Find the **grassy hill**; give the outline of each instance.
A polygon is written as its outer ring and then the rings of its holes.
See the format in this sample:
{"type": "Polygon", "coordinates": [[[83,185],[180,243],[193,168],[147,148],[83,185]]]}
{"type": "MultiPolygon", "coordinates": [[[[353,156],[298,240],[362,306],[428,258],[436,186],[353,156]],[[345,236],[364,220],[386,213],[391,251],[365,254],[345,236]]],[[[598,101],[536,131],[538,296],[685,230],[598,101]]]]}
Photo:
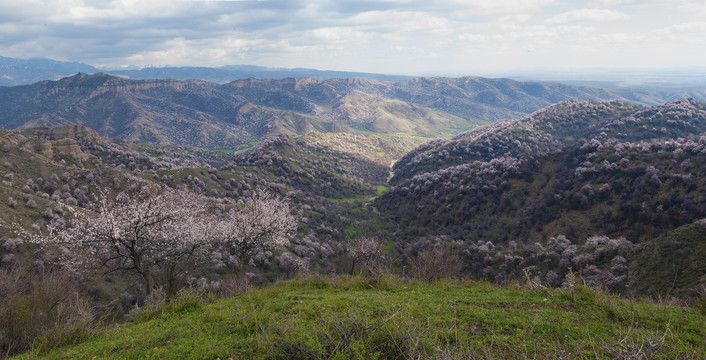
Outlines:
{"type": "Polygon", "coordinates": [[[226,359],[400,359],[423,358],[464,359],[516,359],[531,358],[554,359],[631,358],[667,359],[692,359],[705,357],[706,315],[693,309],[622,300],[580,285],[565,290],[533,291],[520,287],[501,288],[485,283],[464,282],[416,283],[393,278],[361,278],[339,277],[287,281],[260,289],[254,289],[228,299],[205,302],[194,296],[183,294],[169,306],[156,304],[129,323],[105,329],[63,348],[36,349],[18,358],[63,359],[113,358],[226,359]]]}

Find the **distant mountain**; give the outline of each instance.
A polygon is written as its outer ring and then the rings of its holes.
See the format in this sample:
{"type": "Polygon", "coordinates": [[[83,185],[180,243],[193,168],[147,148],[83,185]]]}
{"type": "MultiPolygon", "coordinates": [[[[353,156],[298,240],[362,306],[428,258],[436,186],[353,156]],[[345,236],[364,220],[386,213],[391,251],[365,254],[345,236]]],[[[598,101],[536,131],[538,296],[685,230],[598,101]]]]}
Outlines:
{"type": "Polygon", "coordinates": [[[171,80],[201,80],[221,84],[243,79],[255,78],[262,79],[309,78],[325,80],[336,78],[360,78],[375,79],[394,82],[412,79],[412,76],[340,71],[332,71],[301,68],[273,68],[250,65],[232,65],[220,67],[151,67],[139,69],[99,69],[87,64],[76,62],[65,62],[42,58],[32,59],[21,59],[0,57],[0,86],[6,86],[27,85],[46,80],[56,80],[81,73],[93,74],[101,72],[137,80],[150,80],[154,79],[171,80]]]}
{"type": "Polygon", "coordinates": [[[550,69],[527,71],[506,72],[501,75],[522,81],[544,81],[559,82],[574,85],[582,85],[609,88],[623,89],[627,88],[638,89],[702,89],[706,88],[706,67],[694,67],[693,68],[635,69],[578,69],[572,70],[550,69]]]}
{"type": "Polygon", "coordinates": [[[284,68],[272,68],[249,65],[230,65],[221,67],[165,67],[145,68],[137,70],[103,70],[107,73],[114,75],[123,76],[133,79],[161,79],[190,80],[194,79],[223,84],[237,80],[250,78],[263,79],[308,78],[323,80],[338,78],[361,78],[382,80],[395,82],[409,80],[411,76],[339,71],[331,71],[301,68],[288,69],[284,68]]]}
{"type": "Polygon", "coordinates": [[[0,86],[10,86],[30,84],[45,80],[55,80],[81,72],[86,73],[94,73],[100,71],[96,68],[86,64],[75,62],[64,62],[47,59],[17,59],[4,57],[0,56],[0,86]]]}
{"type": "Polygon", "coordinates": [[[482,124],[508,118],[518,118],[556,102],[567,99],[600,100],[616,99],[641,104],[651,104],[670,98],[674,94],[654,91],[622,91],[548,83],[523,83],[507,79],[463,78],[419,78],[397,83],[372,79],[341,79],[319,80],[309,78],[273,80],[247,79],[224,84],[217,84],[196,80],[132,80],[97,72],[93,75],[80,74],[57,81],[45,81],[26,86],[0,87],[0,126],[8,128],[81,124],[96,130],[100,135],[158,144],[182,144],[213,148],[234,148],[278,134],[299,135],[312,131],[327,132],[366,133],[430,137],[455,135],[482,124]]]}

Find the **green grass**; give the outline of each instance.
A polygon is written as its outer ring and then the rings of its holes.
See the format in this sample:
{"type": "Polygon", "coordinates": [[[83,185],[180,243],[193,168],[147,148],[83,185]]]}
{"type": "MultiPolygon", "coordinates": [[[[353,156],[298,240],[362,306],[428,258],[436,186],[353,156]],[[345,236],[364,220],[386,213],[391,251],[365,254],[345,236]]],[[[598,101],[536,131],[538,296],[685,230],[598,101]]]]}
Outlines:
{"type": "Polygon", "coordinates": [[[401,281],[395,278],[365,278],[339,277],[288,281],[221,301],[205,304],[191,298],[174,304],[169,310],[155,312],[133,322],[108,329],[86,342],[40,355],[31,352],[22,358],[72,359],[83,358],[157,358],[180,359],[250,358],[264,359],[317,358],[402,359],[446,355],[450,358],[601,358],[641,351],[653,358],[704,358],[706,338],[705,316],[692,309],[619,300],[592,289],[577,286],[573,292],[545,291],[534,293],[522,288],[500,288],[484,283],[446,283],[426,284],[401,281]]]}
{"type": "MultiPolygon", "coordinates": [[[[370,201],[370,196],[362,195],[354,196],[340,198],[328,197],[324,197],[328,200],[334,203],[344,203],[353,204],[357,202],[366,203],[370,201]]],[[[377,184],[378,185],[373,185],[375,189],[375,197],[380,196],[389,191],[389,187],[385,185],[377,184]]],[[[368,207],[365,204],[364,207],[368,207]]]]}
{"type": "Polygon", "coordinates": [[[376,196],[380,196],[389,191],[389,187],[385,185],[374,185],[374,186],[376,189],[376,196]]]}

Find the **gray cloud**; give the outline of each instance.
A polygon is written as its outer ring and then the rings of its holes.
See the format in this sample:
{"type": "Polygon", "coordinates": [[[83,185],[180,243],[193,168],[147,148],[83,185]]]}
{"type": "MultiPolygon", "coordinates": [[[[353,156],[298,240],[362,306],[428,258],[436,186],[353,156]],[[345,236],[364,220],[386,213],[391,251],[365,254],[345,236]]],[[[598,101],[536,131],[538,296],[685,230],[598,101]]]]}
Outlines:
{"type": "Polygon", "coordinates": [[[625,1],[615,0],[590,1],[587,8],[578,8],[568,3],[551,0],[443,0],[437,1],[403,0],[373,1],[337,0],[205,1],[172,0],[74,1],[70,2],[35,0],[18,1],[0,0],[0,55],[14,57],[45,57],[116,67],[123,65],[175,65],[210,66],[245,63],[269,66],[302,67],[362,71],[417,73],[439,71],[473,73],[479,70],[531,67],[586,67],[613,64],[618,68],[639,62],[645,66],[686,66],[699,64],[698,58],[706,56],[706,42],[701,34],[706,7],[700,1],[681,0],[678,6],[662,0],[625,1]],[[681,51],[689,57],[676,56],[681,51]]]}

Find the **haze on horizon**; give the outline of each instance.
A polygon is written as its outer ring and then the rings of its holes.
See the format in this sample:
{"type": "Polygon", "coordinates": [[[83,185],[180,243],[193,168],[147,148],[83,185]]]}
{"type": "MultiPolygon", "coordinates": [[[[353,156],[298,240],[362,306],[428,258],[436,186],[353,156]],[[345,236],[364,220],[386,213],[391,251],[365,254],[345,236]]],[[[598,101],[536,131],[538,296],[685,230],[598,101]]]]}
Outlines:
{"type": "Polygon", "coordinates": [[[580,1],[544,0],[452,0],[430,1],[414,0],[216,1],[160,0],[57,0],[0,0],[0,56],[20,58],[51,58],[56,60],[84,62],[102,68],[119,68],[127,66],[216,66],[243,64],[290,68],[296,67],[395,74],[476,74],[537,69],[673,69],[703,67],[706,63],[706,2],[690,0],[602,0],[580,1]]]}

